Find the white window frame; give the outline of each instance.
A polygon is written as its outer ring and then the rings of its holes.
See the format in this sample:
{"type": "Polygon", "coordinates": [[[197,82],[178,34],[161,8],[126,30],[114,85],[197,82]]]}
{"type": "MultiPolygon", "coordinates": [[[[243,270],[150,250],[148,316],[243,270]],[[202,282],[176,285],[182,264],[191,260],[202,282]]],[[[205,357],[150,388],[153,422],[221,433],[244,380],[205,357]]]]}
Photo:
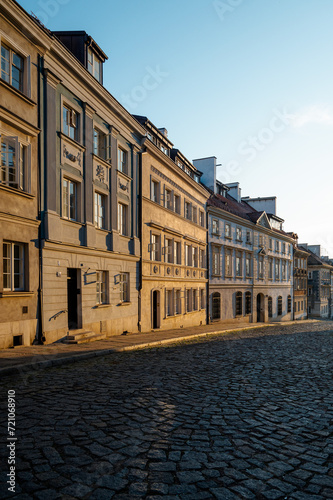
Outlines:
{"type": "Polygon", "coordinates": [[[66,136],[75,141],[79,143],[80,137],[80,113],[69,104],[63,100],[62,105],[62,131],[66,136]],[[64,113],[66,109],[66,114],[64,113]]]}
{"type": "Polygon", "coordinates": [[[174,292],[174,315],[178,315],[182,313],[181,302],[181,289],[175,289],[174,292]]]}
{"type": "Polygon", "coordinates": [[[106,229],[106,216],[105,218],[106,210],[106,195],[103,194],[98,191],[94,191],[94,222],[95,226],[99,229],[106,229]]]}
{"type": "Polygon", "coordinates": [[[89,72],[93,75],[95,79],[101,83],[102,83],[102,62],[100,59],[90,47],[88,47],[87,52],[87,68],[89,72]],[[92,61],[90,60],[90,56],[92,57],[92,61]]]}
{"type": "Polygon", "coordinates": [[[3,134],[0,134],[0,184],[17,189],[28,192],[30,191],[30,180],[31,158],[31,145],[25,142],[21,142],[17,136],[7,136],[3,134]],[[12,154],[13,167],[10,166],[9,154],[12,154]],[[2,162],[3,155],[8,155],[4,165],[2,162]],[[14,179],[10,179],[9,175],[14,175],[14,179]],[[8,148],[13,148],[11,153],[8,148]],[[12,167],[13,173],[9,172],[12,167]],[[5,144],[5,150],[2,149],[5,144]]]}
{"type": "Polygon", "coordinates": [[[119,289],[120,297],[120,303],[130,302],[130,273],[126,272],[122,272],[119,276],[119,280],[120,290],[119,289]]]}
{"type": "MultiPolygon", "coordinates": [[[[1,80],[5,82],[9,85],[15,90],[24,94],[30,98],[31,96],[31,59],[30,55],[23,50],[15,43],[7,39],[6,35],[0,30],[0,46],[5,48],[10,51],[9,58],[9,82],[6,78],[2,78],[2,70],[0,73],[1,80]],[[21,88],[17,89],[12,83],[13,78],[12,75],[13,55],[15,54],[23,59],[22,80],[22,84],[21,88]]],[[[0,60],[2,64],[2,54],[0,49],[0,60]]]]}
{"type": "Polygon", "coordinates": [[[174,293],[173,289],[166,289],[165,292],[165,316],[168,317],[173,316],[174,314],[174,293]]]}
{"type": "Polygon", "coordinates": [[[124,203],[120,202],[118,202],[118,230],[120,235],[124,236],[128,236],[128,216],[129,212],[128,205],[124,203]]]}
{"type": "Polygon", "coordinates": [[[108,272],[99,270],[97,271],[96,272],[96,304],[100,304],[99,305],[108,303],[108,272]]]}
{"type": "Polygon", "coordinates": [[[150,251],[151,255],[151,260],[154,261],[161,261],[161,236],[160,234],[152,233],[151,236],[151,242],[148,249],[150,251]]]}
{"type": "Polygon", "coordinates": [[[215,245],[212,245],[212,275],[215,276],[220,276],[221,274],[220,255],[220,247],[215,245]]]}
{"type": "Polygon", "coordinates": [[[128,175],[128,151],[119,146],[118,145],[117,156],[117,166],[118,170],[126,175],[128,175]]]}
{"type": "Polygon", "coordinates": [[[25,290],[25,256],[26,246],[22,243],[3,240],[3,251],[3,291],[21,291],[25,290]],[[9,272],[4,273],[5,263],[5,258],[9,263],[9,272]],[[15,260],[19,260],[19,273],[15,273],[15,260]],[[15,276],[19,275],[20,285],[21,286],[15,287],[15,276]],[[5,286],[5,274],[9,276],[10,286],[5,286]],[[15,247],[19,247],[19,259],[15,259],[15,247]],[[9,255],[5,257],[4,254],[4,248],[6,245],[9,255]]]}
{"type": "Polygon", "coordinates": [[[63,175],[62,180],[62,217],[68,220],[73,221],[78,221],[78,183],[75,181],[63,175]],[[71,186],[75,187],[74,188],[74,200],[75,204],[74,205],[74,217],[71,216],[71,186]],[[68,188],[65,190],[65,183],[67,183],[68,188]]]}

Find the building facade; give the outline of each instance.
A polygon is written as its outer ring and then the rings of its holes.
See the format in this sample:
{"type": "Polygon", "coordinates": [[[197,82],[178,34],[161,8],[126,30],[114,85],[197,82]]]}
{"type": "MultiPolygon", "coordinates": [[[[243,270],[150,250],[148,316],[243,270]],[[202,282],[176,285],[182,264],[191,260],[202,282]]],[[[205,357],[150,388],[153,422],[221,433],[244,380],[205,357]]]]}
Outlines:
{"type": "Polygon", "coordinates": [[[238,183],[224,185],[216,180],[216,176],[213,172],[216,164],[216,157],[194,160],[195,165],[203,171],[203,181],[213,179],[215,186],[210,185],[211,195],[207,203],[209,256],[209,298],[208,305],[210,321],[256,322],[283,321],[292,319],[293,282],[292,278],[293,264],[293,238],[282,230],[282,220],[275,215],[275,198],[260,198],[260,210],[256,209],[257,199],[242,198],[240,188],[238,183]]]}
{"type": "Polygon", "coordinates": [[[141,244],[142,258],[140,323],[142,331],[187,327],[206,323],[206,209],[207,191],[199,183],[201,174],[173,145],[168,139],[166,130],[155,127],[146,117],[136,116],[141,125],[145,127],[146,137],[143,142],[141,170],[142,174],[141,181],[141,244]]]}
{"type": "Polygon", "coordinates": [[[308,315],[307,299],[308,293],[308,266],[307,264],[309,253],[305,251],[305,249],[295,244],[294,249],[294,269],[293,273],[294,277],[294,304],[293,308],[294,314],[294,319],[307,319],[308,315]]]}
{"type": "Polygon", "coordinates": [[[138,216],[139,162],[140,145],[144,131],[137,121],[121,106],[103,86],[103,65],[107,57],[92,38],[84,32],[57,32],[49,34],[49,49],[44,57],[41,78],[41,142],[42,230],[42,277],[43,297],[42,326],[44,341],[48,343],[61,339],[69,332],[73,339],[84,330],[95,335],[95,339],[115,334],[138,331],[138,297],[140,252],[138,216]]]}
{"type": "Polygon", "coordinates": [[[45,38],[30,17],[18,4],[8,0],[3,0],[0,5],[0,35],[1,57],[0,94],[0,138],[1,144],[0,167],[0,348],[31,344],[38,334],[39,292],[39,202],[38,175],[38,71],[40,57],[45,47],[45,38]]]}
{"type": "Polygon", "coordinates": [[[317,318],[328,319],[332,318],[332,287],[333,281],[332,277],[333,273],[333,267],[329,258],[321,257],[321,250],[319,245],[313,246],[302,244],[302,247],[309,253],[308,262],[308,314],[309,318],[317,318]]]}

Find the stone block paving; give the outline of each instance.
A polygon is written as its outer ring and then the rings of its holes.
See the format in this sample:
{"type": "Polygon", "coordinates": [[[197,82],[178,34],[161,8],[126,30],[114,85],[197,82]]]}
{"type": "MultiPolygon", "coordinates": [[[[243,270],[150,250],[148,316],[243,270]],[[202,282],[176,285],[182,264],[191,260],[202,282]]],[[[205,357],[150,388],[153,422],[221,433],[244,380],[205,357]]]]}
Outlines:
{"type": "Polygon", "coordinates": [[[0,382],[1,395],[1,456],[4,460],[1,470],[0,498],[49,500],[96,499],[205,499],[320,500],[333,498],[333,384],[332,380],[333,350],[333,321],[313,324],[280,325],[273,329],[260,329],[150,349],[120,353],[57,367],[37,370],[25,375],[24,381],[19,375],[3,377],[0,382]],[[16,480],[16,493],[8,492],[6,483],[8,470],[7,460],[6,393],[8,389],[16,390],[16,480]]]}

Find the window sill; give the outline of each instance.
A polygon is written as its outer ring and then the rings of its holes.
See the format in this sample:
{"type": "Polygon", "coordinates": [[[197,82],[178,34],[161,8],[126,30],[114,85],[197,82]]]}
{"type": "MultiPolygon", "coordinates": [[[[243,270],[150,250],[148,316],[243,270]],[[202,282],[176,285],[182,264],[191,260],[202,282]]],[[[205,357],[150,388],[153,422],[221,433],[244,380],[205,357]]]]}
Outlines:
{"type": "Polygon", "coordinates": [[[97,309],[104,308],[108,308],[112,306],[111,304],[95,304],[97,305],[93,306],[94,309],[99,308],[97,309]]]}
{"type": "Polygon", "coordinates": [[[126,302],[121,302],[116,305],[118,306],[128,306],[132,305],[132,302],[128,301],[126,302]]]}
{"type": "Polygon", "coordinates": [[[130,181],[132,181],[132,177],[129,176],[129,174],[122,171],[117,168],[117,173],[121,174],[123,176],[129,180],[130,181]]]}
{"type": "Polygon", "coordinates": [[[0,293],[0,298],[9,298],[28,297],[32,297],[35,293],[36,292],[28,291],[4,291],[0,293]]]}
{"type": "Polygon", "coordinates": [[[112,163],[110,159],[109,161],[100,156],[93,153],[92,152],[93,158],[97,161],[102,161],[105,165],[106,166],[109,168],[112,166],[112,163]]]}
{"type": "Polygon", "coordinates": [[[225,240],[226,239],[231,241],[232,239],[233,238],[229,236],[225,236],[225,240]]]}
{"type": "Polygon", "coordinates": [[[61,220],[64,221],[77,225],[82,226],[82,223],[78,221],[69,219],[65,217],[61,217],[61,220]]]}
{"type": "Polygon", "coordinates": [[[86,149],[86,147],[81,144],[81,143],[74,139],[73,139],[61,131],[60,130],[59,135],[62,139],[67,141],[69,142],[73,145],[78,148],[82,151],[85,151],[86,149]]]}
{"type": "Polygon", "coordinates": [[[35,196],[27,192],[20,189],[8,186],[4,184],[0,183],[0,189],[4,191],[10,192],[17,195],[30,199],[34,199],[35,197],[35,196]]]}
{"type": "Polygon", "coordinates": [[[16,89],[11,85],[4,80],[0,78],[0,84],[12,92],[23,100],[29,104],[34,106],[38,104],[37,103],[27,96],[27,95],[20,91],[16,89]]]}

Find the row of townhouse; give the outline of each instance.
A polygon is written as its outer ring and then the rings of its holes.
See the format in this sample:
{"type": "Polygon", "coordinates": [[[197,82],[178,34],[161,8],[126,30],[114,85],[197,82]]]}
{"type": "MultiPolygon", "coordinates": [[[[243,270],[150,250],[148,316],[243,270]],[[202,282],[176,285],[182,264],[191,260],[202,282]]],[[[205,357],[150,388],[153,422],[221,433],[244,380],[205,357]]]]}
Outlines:
{"type": "Polygon", "coordinates": [[[145,116],[132,115],[103,87],[103,66],[108,57],[94,40],[83,31],[51,32],[13,0],[3,0],[0,5],[0,39],[1,53],[0,106],[1,169],[0,184],[0,348],[36,342],[51,343],[70,336],[75,340],[84,331],[95,339],[122,333],[188,327],[212,321],[259,322],[278,321],[307,317],[307,250],[297,246],[297,235],[283,232],[283,220],[276,216],[276,198],[242,198],[238,183],[225,185],[216,180],[216,157],[204,158],[191,162],[171,143],[166,128],[158,128],[145,116]]]}

